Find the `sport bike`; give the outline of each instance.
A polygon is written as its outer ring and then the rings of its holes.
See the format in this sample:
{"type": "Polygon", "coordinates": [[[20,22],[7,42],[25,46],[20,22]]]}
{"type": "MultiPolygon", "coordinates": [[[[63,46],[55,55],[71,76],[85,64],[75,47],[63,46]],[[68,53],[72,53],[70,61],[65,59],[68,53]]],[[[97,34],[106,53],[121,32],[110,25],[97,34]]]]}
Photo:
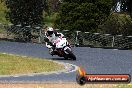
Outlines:
{"type": "Polygon", "coordinates": [[[71,47],[66,38],[62,38],[58,37],[53,43],[53,44],[55,48],[54,49],[54,53],[55,51],[57,56],[58,55],[60,57],[64,57],[66,59],[76,60],[76,57],[73,53],[71,47]]]}

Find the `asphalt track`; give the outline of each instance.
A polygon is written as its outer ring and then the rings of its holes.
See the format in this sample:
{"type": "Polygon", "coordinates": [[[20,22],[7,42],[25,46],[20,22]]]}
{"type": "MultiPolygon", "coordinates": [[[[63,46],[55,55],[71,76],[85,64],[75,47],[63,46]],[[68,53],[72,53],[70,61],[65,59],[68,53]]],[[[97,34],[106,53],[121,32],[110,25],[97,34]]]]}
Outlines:
{"type": "MultiPolygon", "coordinates": [[[[132,75],[132,51],[130,50],[124,50],[106,49],[97,48],[81,47],[73,47],[73,50],[77,58],[77,60],[76,61],[66,60],[57,56],[52,56],[48,54],[48,49],[44,46],[46,45],[40,44],[25,43],[11,42],[5,42],[1,41],[0,44],[0,52],[3,53],[7,53],[20,55],[36,57],[45,58],[47,58],[51,60],[67,63],[72,64],[78,66],[80,66],[84,68],[88,74],[128,74],[132,75]]],[[[52,82],[52,81],[56,82],[60,81],[65,82],[75,82],[76,80],[76,73],[75,71],[73,72],[67,72],[55,73],[47,75],[43,74],[31,75],[15,76],[5,77],[0,76],[0,82],[52,82]]]]}

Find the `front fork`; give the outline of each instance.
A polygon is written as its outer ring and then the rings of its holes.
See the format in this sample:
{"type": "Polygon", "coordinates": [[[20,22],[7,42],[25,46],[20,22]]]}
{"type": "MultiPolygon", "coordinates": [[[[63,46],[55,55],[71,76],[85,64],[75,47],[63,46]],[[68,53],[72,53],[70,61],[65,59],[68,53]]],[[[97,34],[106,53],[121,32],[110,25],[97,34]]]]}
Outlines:
{"type": "Polygon", "coordinates": [[[65,50],[69,49],[71,52],[71,48],[67,46],[65,48],[64,46],[64,51],[66,54],[70,54],[65,50]]]}

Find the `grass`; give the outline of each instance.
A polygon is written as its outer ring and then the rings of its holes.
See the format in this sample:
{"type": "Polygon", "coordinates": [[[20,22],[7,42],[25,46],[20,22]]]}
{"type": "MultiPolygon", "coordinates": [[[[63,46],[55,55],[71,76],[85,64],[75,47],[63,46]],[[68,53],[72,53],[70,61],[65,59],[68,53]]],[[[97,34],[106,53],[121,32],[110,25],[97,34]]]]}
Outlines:
{"type": "Polygon", "coordinates": [[[117,85],[117,88],[132,88],[132,84],[127,84],[129,85],[123,84],[119,84],[121,85],[117,85]]]}
{"type": "Polygon", "coordinates": [[[20,74],[33,73],[44,72],[48,72],[53,71],[60,70],[64,68],[64,66],[59,64],[52,61],[47,61],[49,60],[44,59],[29,57],[25,57],[13,55],[3,54],[0,53],[0,75],[7,75],[20,74]]]}
{"type": "Polygon", "coordinates": [[[15,84],[14,83],[12,84],[0,84],[0,87],[3,88],[63,88],[61,87],[65,88],[132,88],[132,86],[129,86],[129,85],[126,87],[125,86],[123,87],[118,86],[115,84],[88,84],[81,86],[75,83],[41,83],[43,84],[40,83],[36,84],[38,83],[32,84],[34,83],[30,84],[32,83],[26,84],[28,83],[24,84],[17,84],[19,83],[15,84]]]}

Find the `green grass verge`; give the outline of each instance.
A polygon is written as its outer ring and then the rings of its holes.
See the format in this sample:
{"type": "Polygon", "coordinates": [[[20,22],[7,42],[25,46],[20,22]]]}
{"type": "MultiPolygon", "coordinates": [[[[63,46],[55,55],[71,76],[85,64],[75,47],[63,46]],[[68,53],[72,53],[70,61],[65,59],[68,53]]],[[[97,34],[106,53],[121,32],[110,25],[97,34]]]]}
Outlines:
{"type": "Polygon", "coordinates": [[[52,61],[51,61],[44,59],[29,57],[24,57],[15,55],[1,54],[0,52],[0,75],[6,75],[21,74],[32,73],[47,72],[60,70],[64,68],[64,66],[59,64],[52,61]]]}
{"type": "Polygon", "coordinates": [[[132,84],[120,84],[119,86],[118,84],[116,88],[132,88],[132,84]]]}

